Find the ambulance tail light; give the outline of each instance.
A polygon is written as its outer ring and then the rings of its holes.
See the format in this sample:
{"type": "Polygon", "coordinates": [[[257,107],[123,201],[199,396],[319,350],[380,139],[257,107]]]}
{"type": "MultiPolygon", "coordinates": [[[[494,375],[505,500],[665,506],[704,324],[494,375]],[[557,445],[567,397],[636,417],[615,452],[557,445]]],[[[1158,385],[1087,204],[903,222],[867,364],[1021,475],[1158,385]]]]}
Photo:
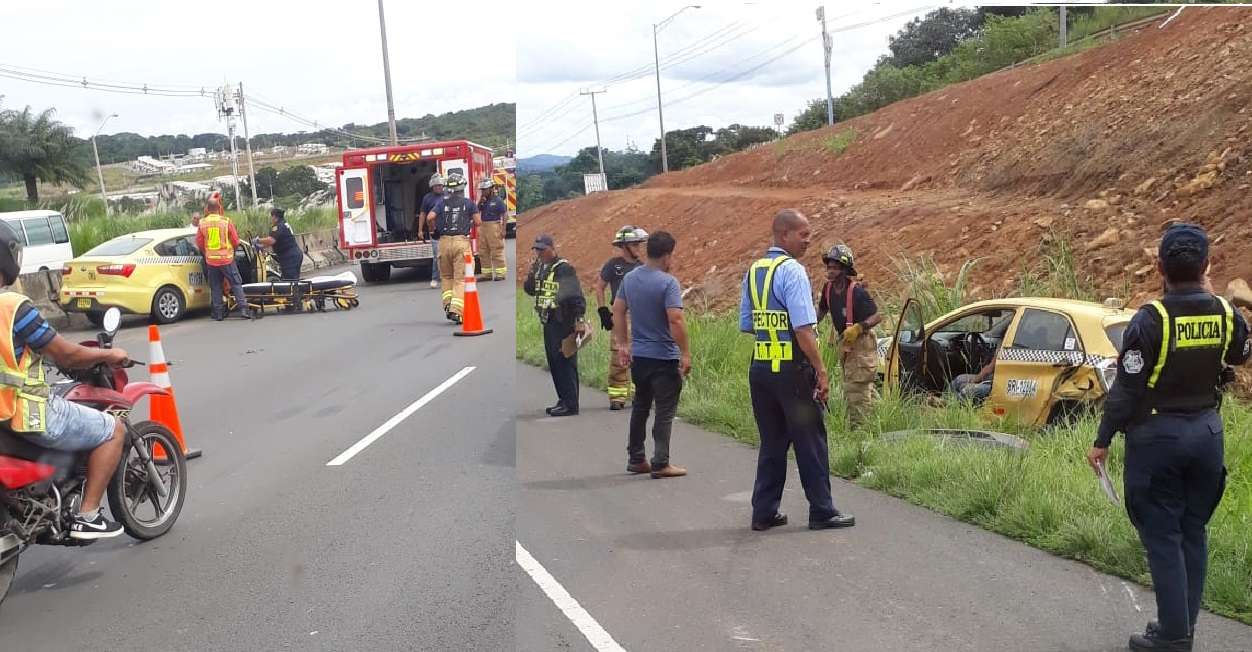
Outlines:
{"type": "Polygon", "coordinates": [[[104,275],[115,275],[129,278],[136,268],[136,264],[113,264],[109,265],[97,266],[97,273],[104,275]]]}

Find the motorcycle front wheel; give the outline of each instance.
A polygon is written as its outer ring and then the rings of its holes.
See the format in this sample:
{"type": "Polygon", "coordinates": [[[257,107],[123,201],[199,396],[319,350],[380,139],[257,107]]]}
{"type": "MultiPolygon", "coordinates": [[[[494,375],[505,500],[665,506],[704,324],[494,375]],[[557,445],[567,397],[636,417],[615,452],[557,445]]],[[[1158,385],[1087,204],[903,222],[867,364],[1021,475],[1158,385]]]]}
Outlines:
{"type": "Polygon", "coordinates": [[[130,426],[132,442],[125,447],[122,459],[109,486],[108,499],[111,512],[129,536],[143,541],[162,536],[173,526],[181,511],[185,499],[186,483],[186,462],[183,451],[173,433],[163,425],[153,421],[144,421],[130,426]],[[166,490],[163,497],[153,481],[154,472],[166,490]],[[147,454],[141,456],[139,448],[147,454]]]}

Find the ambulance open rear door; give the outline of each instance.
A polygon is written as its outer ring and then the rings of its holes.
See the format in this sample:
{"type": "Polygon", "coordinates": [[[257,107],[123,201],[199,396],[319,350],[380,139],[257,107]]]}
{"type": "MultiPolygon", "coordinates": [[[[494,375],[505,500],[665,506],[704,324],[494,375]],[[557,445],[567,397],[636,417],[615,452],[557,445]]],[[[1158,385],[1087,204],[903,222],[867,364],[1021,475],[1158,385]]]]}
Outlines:
{"type": "Polygon", "coordinates": [[[340,226],[345,247],[372,246],[376,244],[377,234],[371,207],[370,186],[368,174],[370,169],[364,167],[358,168],[344,168],[337,171],[340,203],[340,226]]]}

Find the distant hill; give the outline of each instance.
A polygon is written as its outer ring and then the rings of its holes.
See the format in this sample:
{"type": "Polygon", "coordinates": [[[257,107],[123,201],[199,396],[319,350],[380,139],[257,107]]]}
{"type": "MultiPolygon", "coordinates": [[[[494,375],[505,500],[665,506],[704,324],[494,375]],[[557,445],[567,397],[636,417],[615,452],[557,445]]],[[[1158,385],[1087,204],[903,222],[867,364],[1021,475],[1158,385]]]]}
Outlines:
{"type": "MultiPolygon", "coordinates": [[[[424,135],[436,140],[464,138],[502,151],[514,142],[516,119],[515,103],[499,103],[476,108],[417,118],[397,119],[397,134],[402,139],[424,135]]],[[[142,155],[161,156],[186,153],[188,149],[202,147],[217,151],[228,147],[227,135],[215,133],[179,135],[143,136],[135,133],[126,132],[98,137],[99,154],[102,164],[132,160],[142,155]]],[[[332,147],[367,146],[371,143],[327,130],[304,132],[257,134],[252,136],[252,148],[269,148],[275,145],[296,145],[304,143],[322,143],[332,147]]],[[[388,138],[389,130],[386,121],[370,125],[345,124],[337,128],[356,134],[381,138],[388,138]]],[[[243,148],[243,139],[239,136],[237,146],[243,148]]]]}
{"type": "Polygon", "coordinates": [[[551,171],[556,167],[569,163],[572,159],[572,157],[547,154],[541,154],[534,156],[518,159],[518,165],[519,171],[524,173],[528,172],[535,173],[551,171]]]}

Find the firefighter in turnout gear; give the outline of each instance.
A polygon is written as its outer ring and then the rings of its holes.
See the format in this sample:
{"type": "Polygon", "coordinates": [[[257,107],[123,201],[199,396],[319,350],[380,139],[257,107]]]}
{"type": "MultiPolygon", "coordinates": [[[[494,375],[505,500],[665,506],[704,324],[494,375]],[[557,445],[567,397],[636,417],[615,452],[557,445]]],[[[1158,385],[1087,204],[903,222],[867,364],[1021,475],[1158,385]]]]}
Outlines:
{"type": "Polygon", "coordinates": [[[1252,352],[1246,320],[1224,299],[1213,295],[1207,281],[1209,243],[1206,233],[1198,226],[1178,223],[1165,232],[1159,247],[1158,270],[1164,276],[1165,296],[1141,308],[1125,330],[1116,377],[1105,403],[1097,438],[1087,458],[1097,475],[1104,472],[1109,446],[1118,431],[1126,434],[1124,485],[1126,509],[1146,551],[1157,602],[1157,620],[1148,624],[1145,633],[1132,635],[1129,644],[1132,650],[1191,650],[1205,582],[1207,558],[1207,525],[1224,492],[1226,474],[1223,446],[1223,423],[1219,413],[1222,385],[1234,374],[1229,365],[1245,364],[1252,352]]]}
{"type": "Polygon", "coordinates": [[[883,320],[875,303],[868,291],[856,280],[853,251],[847,246],[840,244],[832,247],[822,258],[826,266],[827,278],[819,299],[817,320],[819,325],[828,313],[832,318],[833,333],[829,341],[831,348],[838,347],[842,372],[842,384],[849,422],[855,426],[861,424],[867,417],[874,401],[877,360],[877,341],[872,330],[883,320]]]}
{"type": "MultiPolygon", "coordinates": [[[[616,299],[623,279],[627,273],[643,265],[639,250],[646,244],[649,234],[643,229],[629,224],[618,230],[611,244],[621,253],[605,262],[596,281],[595,291],[602,328],[606,331],[613,331],[613,315],[610,307],[616,299]],[[609,290],[609,299],[605,303],[605,289],[609,290]]],[[[622,410],[631,395],[632,388],[630,366],[620,364],[615,338],[609,338],[611,350],[608,377],[608,393],[611,410],[622,410]]]]}
{"type": "Polygon", "coordinates": [[[478,239],[485,281],[506,280],[507,274],[507,265],[504,248],[505,234],[505,221],[508,211],[504,199],[498,196],[494,182],[489,178],[484,178],[480,185],[480,197],[478,207],[481,214],[481,226],[478,239]]]}
{"type": "Polygon", "coordinates": [[[572,335],[586,335],[590,328],[584,319],[586,304],[575,269],[569,262],[557,255],[553,238],[545,234],[537,237],[532,249],[537,253],[523,287],[526,293],[535,297],[535,310],[543,326],[546,359],[559,401],[545,411],[552,417],[575,416],[579,411],[579,381],[577,365],[577,350],[567,357],[562,350],[562,344],[572,335]]]}
{"type": "Polygon", "coordinates": [[[762,258],[755,262],[744,277],[740,311],[740,330],[756,337],[749,375],[751,405],[760,436],[757,471],[752,498],[751,529],[761,531],[786,524],[788,518],[779,511],[786,477],[788,449],[794,446],[801,482],[809,504],[809,529],[845,528],[855,524],[854,516],[837,511],[831,498],[827,436],[823,418],[829,391],[828,375],[822,361],[814,327],[817,317],[807,272],[797,258],[806,252],[812,234],[808,220],[796,209],[783,209],[774,218],[772,226],[773,244],[762,258]]]}
{"type": "Polygon", "coordinates": [[[442,294],[442,304],[446,318],[455,324],[461,324],[464,305],[465,272],[464,263],[465,253],[471,249],[470,234],[473,227],[481,224],[477,205],[465,196],[466,181],[463,175],[452,172],[445,180],[446,195],[438,199],[427,216],[427,220],[439,235],[438,246],[439,250],[438,263],[442,294]]]}

